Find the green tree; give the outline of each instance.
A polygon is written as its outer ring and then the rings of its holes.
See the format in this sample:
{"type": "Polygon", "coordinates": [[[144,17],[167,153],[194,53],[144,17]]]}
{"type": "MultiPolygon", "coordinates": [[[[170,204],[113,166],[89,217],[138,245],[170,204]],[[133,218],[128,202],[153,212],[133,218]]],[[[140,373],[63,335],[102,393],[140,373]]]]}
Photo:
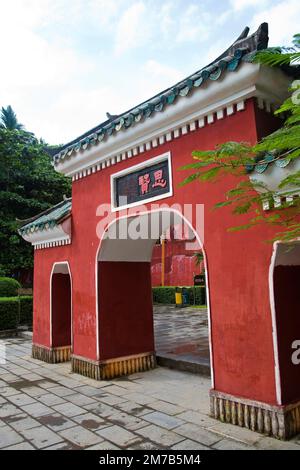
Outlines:
{"type": "Polygon", "coordinates": [[[10,130],[23,130],[24,126],[20,123],[18,122],[17,117],[11,106],[10,105],[6,108],[2,107],[0,117],[0,128],[4,128],[10,130]]]}
{"type": "Polygon", "coordinates": [[[194,253],[195,263],[196,266],[200,266],[204,259],[203,253],[201,252],[197,252],[199,253],[194,253]]]}
{"type": "Polygon", "coordinates": [[[49,155],[45,152],[45,145],[40,142],[30,133],[21,130],[11,130],[4,128],[0,128],[0,271],[7,275],[16,274],[21,268],[29,268],[33,266],[32,247],[18,235],[17,230],[19,223],[17,219],[22,220],[29,218],[57,203],[62,200],[64,194],[70,196],[71,185],[70,180],[54,171],[49,155]]]}
{"type": "MultiPolygon", "coordinates": [[[[300,80],[295,80],[290,90],[291,95],[274,114],[288,115],[281,128],[269,135],[253,146],[244,142],[226,142],[209,151],[196,151],[192,154],[196,162],[182,167],[183,170],[194,170],[182,183],[183,185],[198,181],[214,181],[232,174],[238,178],[238,184],[224,195],[225,199],[216,204],[216,208],[233,205],[233,214],[249,214],[249,219],[246,224],[229,228],[229,230],[238,230],[250,228],[258,224],[265,223],[276,225],[279,230],[274,239],[287,241],[300,237],[300,225],[299,218],[300,198],[296,198],[291,202],[283,202],[280,208],[269,212],[263,211],[263,203],[267,201],[271,203],[277,195],[277,191],[272,191],[258,181],[249,178],[248,173],[254,168],[257,163],[264,165],[276,160],[287,158],[292,160],[300,158],[300,80]]],[[[295,70],[299,70],[300,52],[300,34],[296,34],[293,40],[293,46],[289,48],[271,48],[257,52],[251,60],[270,66],[277,66],[288,67],[295,66],[295,70]]],[[[294,171],[291,175],[281,181],[279,187],[281,196],[288,195],[290,185],[300,186],[300,171],[294,171]]]]}

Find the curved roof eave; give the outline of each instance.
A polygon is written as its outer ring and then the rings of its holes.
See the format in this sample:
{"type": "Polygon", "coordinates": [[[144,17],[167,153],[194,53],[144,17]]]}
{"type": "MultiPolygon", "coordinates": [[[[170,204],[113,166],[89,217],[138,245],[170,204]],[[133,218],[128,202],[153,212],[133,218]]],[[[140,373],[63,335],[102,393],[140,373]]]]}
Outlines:
{"type": "Polygon", "coordinates": [[[92,145],[96,145],[108,138],[115,133],[128,128],[133,124],[142,122],[157,112],[163,112],[169,106],[175,103],[179,98],[188,96],[192,90],[199,88],[204,83],[208,80],[216,81],[227,71],[235,71],[242,60],[247,60],[248,55],[257,51],[266,48],[268,44],[268,23],[262,23],[256,32],[248,37],[249,29],[247,26],[230,47],[214,61],[173,86],[168,88],[133,108],[117,116],[112,116],[102,123],[60,148],[58,153],[53,156],[54,165],[62,162],[65,158],[69,158],[73,152],[78,152],[87,148],[92,145]]]}

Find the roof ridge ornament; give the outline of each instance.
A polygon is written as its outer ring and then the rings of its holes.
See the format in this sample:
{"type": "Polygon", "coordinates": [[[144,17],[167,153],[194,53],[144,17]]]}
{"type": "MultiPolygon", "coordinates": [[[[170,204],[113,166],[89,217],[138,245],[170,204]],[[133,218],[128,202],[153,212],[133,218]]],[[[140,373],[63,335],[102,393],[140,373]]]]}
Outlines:
{"type": "Polygon", "coordinates": [[[249,53],[250,52],[267,48],[269,39],[268,32],[268,23],[264,22],[259,27],[256,31],[249,36],[250,29],[247,25],[235,41],[218,57],[210,64],[207,67],[217,62],[227,56],[234,55],[237,50],[247,48],[249,53]]]}
{"type": "Polygon", "coordinates": [[[114,115],[108,112],[106,112],[107,119],[111,121],[117,118],[118,118],[119,115],[114,115]]]}

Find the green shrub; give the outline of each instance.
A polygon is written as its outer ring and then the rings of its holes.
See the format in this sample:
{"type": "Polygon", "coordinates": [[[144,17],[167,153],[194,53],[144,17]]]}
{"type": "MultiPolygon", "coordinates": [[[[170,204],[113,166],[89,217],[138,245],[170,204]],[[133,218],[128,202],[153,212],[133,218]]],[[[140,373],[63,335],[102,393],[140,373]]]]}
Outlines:
{"type": "MultiPolygon", "coordinates": [[[[153,297],[153,302],[163,304],[175,304],[175,297],[176,287],[170,286],[163,287],[152,287],[153,297]]],[[[188,296],[188,301],[190,305],[206,305],[206,288],[203,286],[198,286],[194,287],[183,287],[183,292],[186,292],[188,296]],[[195,296],[195,302],[193,301],[195,296]]]]}
{"type": "Polygon", "coordinates": [[[19,320],[19,311],[20,303],[18,297],[0,297],[0,330],[8,330],[16,328],[19,320]]]}
{"type": "Polygon", "coordinates": [[[189,302],[192,306],[193,304],[198,305],[206,305],[206,288],[203,286],[197,286],[194,288],[195,287],[191,287],[187,288],[188,293],[189,297],[189,302]],[[195,300],[194,302],[194,298],[195,296],[195,300]]]}
{"type": "Polygon", "coordinates": [[[175,287],[169,286],[171,287],[154,287],[152,288],[153,294],[153,302],[155,303],[168,304],[175,304],[175,287]]]}
{"type": "Polygon", "coordinates": [[[6,276],[6,272],[3,266],[3,265],[0,264],[0,278],[6,276]]]}
{"type": "Polygon", "coordinates": [[[18,299],[20,299],[20,324],[23,325],[32,325],[33,321],[33,297],[31,296],[22,296],[18,299]]]}
{"type": "Polygon", "coordinates": [[[16,280],[11,278],[5,277],[0,277],[0,297],[15,297],[18,293],[18,289],[22,287],[21,286],[20,283],[16,280]]]}

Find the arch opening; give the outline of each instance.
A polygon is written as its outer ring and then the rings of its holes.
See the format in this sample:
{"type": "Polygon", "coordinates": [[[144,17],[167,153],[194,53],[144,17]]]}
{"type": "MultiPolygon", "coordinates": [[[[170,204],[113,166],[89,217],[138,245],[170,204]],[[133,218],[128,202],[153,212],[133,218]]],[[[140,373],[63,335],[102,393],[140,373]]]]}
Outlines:
{"type": "MultiPolygon", "coordinates": [[[[176,234],[176,238],[181,239],[192,253],[203,253],[203,260],[205,267],[205,277],[207,286],[207,265],[202,243],[196,231],[180,212],[170,209],[160,209],[156,211],[142,213],[118,218],[109,225],[101,240],[97,255],[98,337],[99,357],[100,361],[147,353],[156,354],[164,348],[165,354],[171,356],[182,355],[189,356],[199,357],[199,363],[205,363],[213,382],[212,365],[212,351],[210,337],[210,317],[208,292],[206,287],[207,309],[193,309],[192,315],[199,314],[199,320],[192,324],[184,310],[169,306],[169,335],[173,337],[173,344],[167,345],[163,344],[166,337],[166,330],[159,333],[159,329],[165,330],[167,315],[160,325],[152,322],[159,310],[153,303],[151,275],[151,264],[153,249],[160,238],[176,234]],[[190,336],[195,336],[195,342],[190,336]],[[201,344],[196,345],[198,339],[201,344]]],[[[159,316],[161,321],[163,313],[159,316]]]]}
{"type": "Polygon", "coordinates": [[[279,404],[283,405],[300,400],[300,376],[299,372],[300,362],[300,241],[288,243],[276,243],[271,272],[271,305],[273,313],[274,346],[277,377],[277,399],[279,404]]]}
{"type": "Polygon", "coordinates": [[[52,348],[65,348],[70,354],[72,346],[72,282],[70,269],[68,262],[62,262],[53,264],[51,276],[51,314],[50,323],[51,327],[50,334],[50,343],[52,348]]]}

